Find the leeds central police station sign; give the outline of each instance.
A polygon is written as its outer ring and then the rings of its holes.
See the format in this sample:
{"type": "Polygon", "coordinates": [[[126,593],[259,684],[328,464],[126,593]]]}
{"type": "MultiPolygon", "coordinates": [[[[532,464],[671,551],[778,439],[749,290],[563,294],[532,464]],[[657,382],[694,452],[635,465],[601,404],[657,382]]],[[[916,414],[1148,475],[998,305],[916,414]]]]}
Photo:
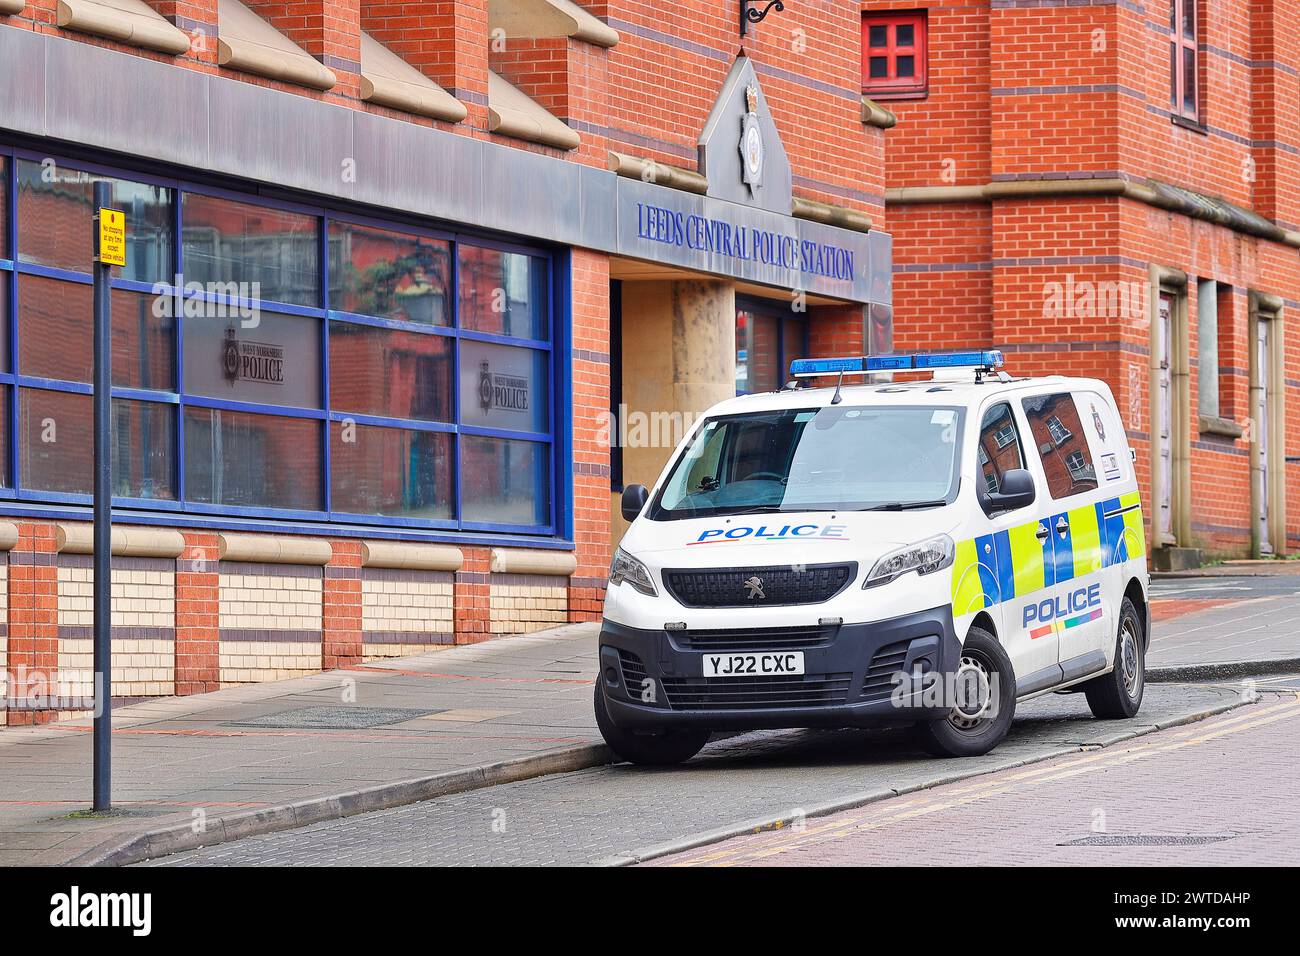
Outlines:
{"type": "Polygon", "coordinates": [[[721,255],[738,260],[750,260],[785,270],[796,270],[803,276],[822,277],[852,283],[855,277],[855,259],[853,250],[768,229],[737,224],[724,220],[639,202],[637,206],[637,238],[721,255]]]}

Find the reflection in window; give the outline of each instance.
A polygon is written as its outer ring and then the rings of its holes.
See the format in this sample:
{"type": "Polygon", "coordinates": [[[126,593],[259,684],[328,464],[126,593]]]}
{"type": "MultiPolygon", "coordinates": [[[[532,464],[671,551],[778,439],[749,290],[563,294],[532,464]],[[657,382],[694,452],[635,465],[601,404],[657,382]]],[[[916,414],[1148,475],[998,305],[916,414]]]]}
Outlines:
{"type": "Polygon", "coordinates": [[[66,494],[90,494],[93,489],[93,439],[92,400],[90,395],[34,389],[20,389],[20,464],[24,486],[31,489],[66,494]]]}
{"type": "Polygon", "coordinates": [[[330,308],[337,310],[396,320],[433,325],[449,325],[447,293],[450,282],[450,246],[445,241],[333,220],[330,224],[330,308]]]}
{"type": "MultiPolygon", "coordinates": [[[[9,286],[14,280],[13,276],[9,271],[0,270],[0,330],[4,330],[0,337],[0,371],[10,371],[9,352],[9,329],[10,309],[9,286]]],[[[4,224],[0,223],[1,230],[4,224]]]]}
{"type": "MultiPolygon", "coordinates": [[[[20,346],[18,371],[24,375],[89,384],[93,373],[92,323],[93,286],[23,273],[18,279],[19,287],[18,325],[20,346]]],[[[175,352],[170,300],[122,289],[111,290],[112,322],[113,382],[115,386],[172,391],[175,386],[175,352]]]]}
{"type": "Polygon", "coordinates": [[[385,329],[335,320],[330,326],[331,408],[338,411],[387,417],[446,422],[452,420],[452,341],[445,336],[385,329]]]}
{"type": "Polygon", "coordinates": [[[748,394],[778,390],[785,382],[790,362],[806,356],[806,325],[802,320],[763,311],[739,309],[736,314],[736,394],[748,394]]]}
{"type": "Polygon", "coordinates": [[[185,478],[187,499],[201,503],[246,507],[260,507],[315,511],[322,508],[321,479],[322,474],[320,421],[189,406],[185,414],[185,478]]]}
{"type": "Polygon", "coordinates": [[[308,306],[319,306],[319,278],[318,219],[313,216],[187,192],[182,199],[183,231],[183,266],[186,283],[235,283],[241,287],[230,291],[243,297],[308,306]]]}
{"type": "Polygon", "coordinates": [[[450,519],[454,516],[452,485],[452,434],[446,433],[332,422],[331,455],[331,507],[335,512],[415,519],[450,519]]]}
{"type": "Polygon", "coordinates": [[[8,178],[9,172],[8,161],[6,157],[0,156],[0,258],[9,258],[8,243],[8,178]]]}
{"type": "Polygon", "coordinates": [[[533,256],[462,244],[459,248],[459,324],[464,329],[541,340],[547,336],[546,311],[547,306],[545,261],[533,256]]]}
{"type": "Polygon", "coordinates": [[[112,403],[112,459],[113,495],[145,499],[176,500],[173,476],[175,472],[175,423],[176,407],[172,404],[114,399],[112,403]]]}
{"type": "Polygon", "coordinates": [[[1080,425],[1079,413],[1073,398],[1068,392],[1022,399],[1022,405],[1029,422],[1035,445],[1040,449],[1043,468],[1051,497],[1058,499],[1096,489],[1097,483],[1090,451],[1080,425]]]}
{"type": "Polygon", "coordinates": [[[51,159],[43,163],[20,159],[17,163],[18,248],[20,261],[84,273],[91,272],[92,256],[93,183],[104,178],[111,184],[111,205],[126,213],[127,265],[120,270],[120,277],[145,282],[172,281],[173,239],[172,191],[168,188],[100,176],[55,164],[51,159]]]}
{"type": "Polygon", "coordinates": [[[549,458],[547,446],[539,443],[463,435],[461,439],[462,519],[469,522],[515,525],[550,525],[549,458]]]}
{"type": "Polygon", "coordinates": [[[1010,406],[1004,402],[994,406],[986,412],[982,421],[978,450],[978,459],[986,490],[989,494],[1000,492],[1003,477],[1009,470],[1024,468],[1022,452],[1010,406]]]}

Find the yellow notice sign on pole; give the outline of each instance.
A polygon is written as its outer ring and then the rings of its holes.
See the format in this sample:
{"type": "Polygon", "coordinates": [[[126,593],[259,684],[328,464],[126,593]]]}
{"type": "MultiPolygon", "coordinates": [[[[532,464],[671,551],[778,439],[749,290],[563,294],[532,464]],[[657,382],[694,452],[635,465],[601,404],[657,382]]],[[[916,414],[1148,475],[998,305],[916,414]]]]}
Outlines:
{"type": "Polygon", "coordinates": [[[98,262],[112,266],[126,266],[126,237],[125,216],[122,211],[104,208],[100,211],[99,224],[99,239],[98,262]]]}

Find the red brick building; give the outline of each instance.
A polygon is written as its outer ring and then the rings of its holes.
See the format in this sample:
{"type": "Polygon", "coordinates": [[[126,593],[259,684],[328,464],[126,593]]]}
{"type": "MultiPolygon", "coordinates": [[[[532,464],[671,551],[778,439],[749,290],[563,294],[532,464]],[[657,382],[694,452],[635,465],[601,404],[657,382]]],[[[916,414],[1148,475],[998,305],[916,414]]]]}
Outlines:
{"type": "Polygon", "coordinates": [[[1280,554],[1300,544],[1300,340],[1290,327],[1300,303],[1300,74],[1300,3],[1288,0],[1236,4],[1211,0],[1124,0],[1090,3],[1056,0],[936,0],[930,3],[869,1],[863,5],[864,92],[896,113],[899,122],[886,136],[886,223],[895,240],[895,346],[900,350],[982,345],[1003,347],[1012,373],[1095,375],[1111,383],[1136,450],[1156,561],[1188,560],[1187,548],[1222,555],[1280,554]]]}
{"type": "Polygon", "coordinates": [[[884,229],[884,130],[891,116],[861,97],[859,12],[852,4],[796,3],[743,26],[740,0],[657,5],[561,0],[0,0],[0,457],[0,672],[9,683],[0,721],[30,722],[84,707],[90,686],[90,184],[105,177],[128,220],[128,265],[114,274],[115,477],[114,695],[125,698],[188,693],[589,619],[598,613],[617,523],[612,504],[621,480],[650,481],[688,418],[739,388],[771,387],[793,356],[881,348],[890,335],[890,240],[884,229]]]}

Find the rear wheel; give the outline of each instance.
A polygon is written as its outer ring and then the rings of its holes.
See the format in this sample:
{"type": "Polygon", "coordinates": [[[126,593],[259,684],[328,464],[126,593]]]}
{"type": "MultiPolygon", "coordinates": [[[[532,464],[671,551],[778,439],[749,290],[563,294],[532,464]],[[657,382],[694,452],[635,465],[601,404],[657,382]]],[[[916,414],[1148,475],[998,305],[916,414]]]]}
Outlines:
{"type": "Polygon", "coordinates": [[[638,765],[672,765],[686,761],[699,752],[709,740],[710,734],[707,730],[668,730],[655,733],[636,733],[615,725],[609,715],[604,692],[598,680],[595,690],[594,708],[598,727],[605,741],[618,757],[638,765]]]}
{"type": "Polygon", "coordinates": [[[1126,597],[1122,602],[1116,644],[1114,666],[1111,672],[1084,683],[1083,689],[1093,715],[1100,719],[1127,719],[1136,715],[1142,702],[1145,683],[1145,637],[1142,623],[1132,602],[1126,597]]]}
{"type": "Polygon", "coordinates": [[[946,717],[917,725],[921,746],[935,756],[979,756],[987,753],[1005,738],[1013,720],[1016,700],[1015,679],[1010,659],[995,637],[983,629],[976,627],[971,629],[963,646],[952,689],[954,695],[953,708],[946,717]]]}

